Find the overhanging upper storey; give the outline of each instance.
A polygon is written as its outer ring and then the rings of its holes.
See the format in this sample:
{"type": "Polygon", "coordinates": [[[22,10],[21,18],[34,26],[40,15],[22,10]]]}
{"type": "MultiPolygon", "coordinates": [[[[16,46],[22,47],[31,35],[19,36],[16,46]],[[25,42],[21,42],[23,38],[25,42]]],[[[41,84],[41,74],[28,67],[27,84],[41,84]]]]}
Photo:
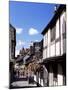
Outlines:
{"type": "Polygon", "coordinates": [[[44,29],[41,34],[44,35],[48,30],[50,28],[53,26],[55,25],[53,24],[55,24],[57,19],[59,18],[63,11],[66,11],[66,5],[60,5],[55,13],[53,17],[44,29]]]}

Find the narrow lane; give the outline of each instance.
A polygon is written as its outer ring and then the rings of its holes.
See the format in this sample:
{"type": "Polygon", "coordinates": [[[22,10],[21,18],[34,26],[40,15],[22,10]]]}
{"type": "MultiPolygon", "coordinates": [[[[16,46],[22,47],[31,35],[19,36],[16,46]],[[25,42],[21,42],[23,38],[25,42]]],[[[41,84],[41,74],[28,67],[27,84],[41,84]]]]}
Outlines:
{"type": "Polygon", "coordinates": [[[19,79],[15,81],[11,84],[11,88],[22,88],[20,87],[24,88],[31,87],[36,87],[37,85],[35,82],[29,83],[29,80],[27,79],[21,78],[23,79],[19,79]]]}

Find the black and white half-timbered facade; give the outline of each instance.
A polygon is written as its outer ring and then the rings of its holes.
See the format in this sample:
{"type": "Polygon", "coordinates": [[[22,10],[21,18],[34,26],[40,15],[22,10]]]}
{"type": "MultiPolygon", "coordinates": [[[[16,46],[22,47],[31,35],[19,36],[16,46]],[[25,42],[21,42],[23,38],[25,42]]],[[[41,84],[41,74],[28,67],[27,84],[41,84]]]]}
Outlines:
{"type": "Polygon", "coordinates": [[[47,86],[53,86],[66,85],[66,5],[60,5],[55,12],[54,16],[53,17],[46,27],[45,28],[42,33],[43,37],[43,65],[47,71],[48,75],[47,76],[49,77],[45,78],[46,75],[45,74],[46,74],[44,70],[45,75],[44,73],[44,77],[43,75],[44,79],[43,85],[45,86],[46,84],[45,85],[46,81],[45,83],[46,79],[47,81],[47,86]]]}

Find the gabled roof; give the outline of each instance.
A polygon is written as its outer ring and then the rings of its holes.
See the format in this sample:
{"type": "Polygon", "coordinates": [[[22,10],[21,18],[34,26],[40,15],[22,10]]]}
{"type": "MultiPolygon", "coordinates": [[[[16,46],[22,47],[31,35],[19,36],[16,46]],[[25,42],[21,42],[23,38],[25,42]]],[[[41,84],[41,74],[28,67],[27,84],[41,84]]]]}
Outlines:
{"type": "Polygon", "coordinates": [[[11,29],[12,30],[16,30],[10,23],[9,26],[11,29]]]}
{"type": "Polygon", "coordinates": [[[19,56],[16,61],[19,62],[19,61],[23,61],[23,56],[19,56]]]}
{"type": "Polygon", "coordinates": [[[56,22],[56,21],[58,18],[62,13],[62,12],[66,10],[66,5],[60,5],[57,10],[53,17],[48,24],[44,29],[41,34],[45,35],[44,34],[48,31],[47,30],[53,26],[56,22]]]}
{"type": "Polygon", "coordinates": [[[24,61],[28,59],[28,58],[31,56],[27,55],[23,58],[24,61]]]}
{"type": "Polygon", "coordinates": [[[30,56],[28,55],[24,56],[26,57],[20,56],[18,57],[16,61],[18,62],[22,61],[22,62],[27,60],[30,56]]]}

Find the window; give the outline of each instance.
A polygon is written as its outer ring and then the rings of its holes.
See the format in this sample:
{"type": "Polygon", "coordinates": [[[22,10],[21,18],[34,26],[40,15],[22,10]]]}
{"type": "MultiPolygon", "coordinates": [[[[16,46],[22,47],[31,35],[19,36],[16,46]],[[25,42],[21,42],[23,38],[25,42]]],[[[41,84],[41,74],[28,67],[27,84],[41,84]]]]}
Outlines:
{"type": "Polygon", "coordinates": [[[14,52],[14,43],[15,42],[11,41],[11,52],[14,52]]]}
{"type": "Polygon", "coordinates": [[[63,53],[66,53],[66,22],[64,17],[63,19],[62,27],[62,31],[63,43],[63,53]]]}
{"type": "Polygon", "coordinates": [[[13,59],[15,55],[15,51],[14,42],[12,39],[11,44],[11,55],[13,59]]]}
{"type": "Polygon", "coordinates": [[[62,28],[63,38],[66,38],[66,22],[64,18],[63,19],[62,28]]]}
{"type": "Polygon", "coordinates": [[[51,30],[51,42],[55,40],[55,35],[56,27],[54,26],[51,30]]]}
{"type": "Polygon", "coordinates": [[[44,49],[45,47],[46,45],[47,47],[48,37],[48,32],[47,32],[44,37],[44,49]]]}

